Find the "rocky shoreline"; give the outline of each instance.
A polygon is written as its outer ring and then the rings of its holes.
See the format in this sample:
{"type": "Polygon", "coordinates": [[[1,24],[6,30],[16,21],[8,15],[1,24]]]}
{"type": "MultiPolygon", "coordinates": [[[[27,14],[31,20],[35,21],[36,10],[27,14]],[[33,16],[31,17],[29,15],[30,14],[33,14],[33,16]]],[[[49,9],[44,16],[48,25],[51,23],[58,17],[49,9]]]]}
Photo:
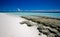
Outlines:
{"type": "Polygon", "coordinates": [[[29,21],[24,21],[20,23],[22,24],[26,23],[28,27],[29,26],[30,27],[35,25],[36,27],[37,25],[37,28],[40,33],[39,32],[39,36],[41,32],[42,33],[46,35],[48,36],[46,37],[60,37],[60,21],[58,17],[58,19],[56,18],[52,19],[54,18],[48,17],[41,17],[29,16],[20,16],[23,18],[27,19],[29,21]]]}

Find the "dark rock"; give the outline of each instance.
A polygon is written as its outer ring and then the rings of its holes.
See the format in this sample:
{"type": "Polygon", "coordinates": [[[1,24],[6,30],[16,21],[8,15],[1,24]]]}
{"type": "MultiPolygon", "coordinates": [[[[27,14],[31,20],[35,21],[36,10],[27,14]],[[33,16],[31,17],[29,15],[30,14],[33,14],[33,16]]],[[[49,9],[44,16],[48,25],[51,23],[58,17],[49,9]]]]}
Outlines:
{"type": "Polygon", "coordinates": [[[60,32],[60,31],[59,27],[57,30],[60,32]]]}
{"type": "Polygon", "coordinates": [[[40,27],[39,25],[37,29],[40,30],[38,31],[46,35],[50,34],[49,33],[49,30],[41,25],[40,27]]]}
{"type": "Polygon", "coordinates": [[[42,35],[40,33],[37,35],[42,35]]]}
{"type": "Polygon", "coordinates": [[[51,33],[48,35],[46,36],[48,37],[55,37],[55,34],[51,33]]]}
{"type": "Polygon", "coordinates": [[[55,37],[60,37],[60,33],[58,32],[55,37]]]}
{"type": "Polygon", "coordinates": [[[49,28],[48,30],[52,33],[56,34],[58,31],[55,29],[49,28]]]}

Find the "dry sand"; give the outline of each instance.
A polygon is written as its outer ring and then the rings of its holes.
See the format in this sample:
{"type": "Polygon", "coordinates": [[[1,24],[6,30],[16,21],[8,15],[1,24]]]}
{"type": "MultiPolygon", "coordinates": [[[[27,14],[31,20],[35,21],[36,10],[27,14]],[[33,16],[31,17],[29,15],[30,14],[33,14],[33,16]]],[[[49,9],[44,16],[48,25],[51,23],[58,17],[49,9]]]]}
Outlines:
{"type": "Polygon", "coordinates": [[[39,33],[39,32],[36,27],[37,26],[30,27],[29,28],[26,24],[22,25],[18,22],[21,22],[25,20],[26,19],[20,18],[22,17],[16,16],[8,15],[4,13],[0,13],[0,37],[46,37],[46,35],[40,34],[42,35],[38,35],[39,33]]]}

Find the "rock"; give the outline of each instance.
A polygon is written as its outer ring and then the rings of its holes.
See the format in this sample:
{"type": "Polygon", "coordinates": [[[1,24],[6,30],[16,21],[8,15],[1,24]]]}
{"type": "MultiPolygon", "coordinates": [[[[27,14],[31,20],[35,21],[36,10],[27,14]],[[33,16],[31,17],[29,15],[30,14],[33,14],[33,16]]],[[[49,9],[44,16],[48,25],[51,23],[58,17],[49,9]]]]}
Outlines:
{"type": "Polygon", "coordinates": [[[46,36],[48,37],[55,37],[55,34],[51,33],[48,35],[46,36]]]}
{"type": "Polygon", "coordinates": [[[56,35],[56,37],[60,37],[60,33],[59,31],[56,35]]]}
{"type": "Polygon", "coordinates": [[[56,29],[60,32],[60,28],[56,29]]]}
{"type": "Polygon", "coordinates": [[[46,28],[41,24],[42,25],[39,25],[37,29],[40,30],[38,31],[44,34],[47,35],[49,34],[49,30],[46,28]]]}
{"type": "Polygon", "coordinates": [[[36,25],[38,24],[31,21],[22,21],[24,22],[20,22],[20,24],[28,24],[26,25],[30,27],[36,25]]]}
{"type": "Polygon", "coordinates": [[[28,20],[29,20],[31,21],[26,21],[20,24],[24,24],[24,23],[28,25],[26,26],[31,26],[29,27],[36,25],[39,32],[40,32],[39,34],[39,36],[41,32],[42,33],[46,35],[48,36],[46,37],[60,37],[60,20],[56,19],[57,18],[53,18],[49,17],[51,18],[47,17],[37,17],[39,18],[33,17],[35,18],[31,17],[22,17],[28,20]],[[35,24],[35,22],[36,22],[36,23],[35,24]]]}
{"type": "Polygon", "coordinates": [[[55,29],[51,28],[47,29],[52,33],[56,34],[58,31],[55,29]]]}

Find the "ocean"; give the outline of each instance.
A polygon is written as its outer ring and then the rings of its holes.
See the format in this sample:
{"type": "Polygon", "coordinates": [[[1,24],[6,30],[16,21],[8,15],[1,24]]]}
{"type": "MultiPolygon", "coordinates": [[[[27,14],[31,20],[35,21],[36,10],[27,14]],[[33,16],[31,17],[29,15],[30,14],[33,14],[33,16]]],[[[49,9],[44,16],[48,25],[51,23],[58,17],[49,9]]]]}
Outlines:
{"type": "Polygon", "coordinates": [[[53,13],[47,12],[48,13],[44,12],[46,13],[42,12],[40,13],[38,12],[5,12],[3,13],[7,13],[20,16],[29,16],[33,15],[38,16],[45,16],[49,17],[60,18],[60,13],[59,13],[55,12],[57,13],[51,12],[53,13]]]}

